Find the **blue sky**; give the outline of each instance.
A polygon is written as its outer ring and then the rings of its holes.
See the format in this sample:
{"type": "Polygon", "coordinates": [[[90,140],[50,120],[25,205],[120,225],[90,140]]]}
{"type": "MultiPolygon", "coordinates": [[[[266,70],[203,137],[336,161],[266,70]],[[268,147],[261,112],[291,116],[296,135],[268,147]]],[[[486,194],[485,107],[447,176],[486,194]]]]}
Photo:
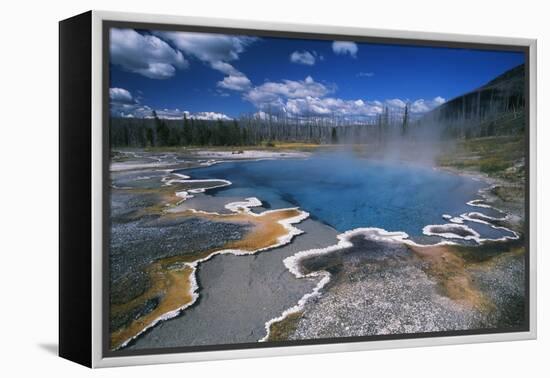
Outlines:
{"type": "Polygon", "coordinates": [[[478,50],[298,39],[256,37],[182,32],[166,32],[125,29],[112,29],[110,51],[110,90],[112,114],[119,116],[147,117],[154,108],[159,115],[168,118],[181,118],[185,111],[188,116],[209,119],[237,118],[244,113],[263,115],[267,112],[295,117],[316,116],[320,117],[369,118],[381,112],[385,106],[400,109],[408,103],[412,112],[421,114],[450,99],[481,86],[503,72],[524,62],[523,53],[478,50]]]}

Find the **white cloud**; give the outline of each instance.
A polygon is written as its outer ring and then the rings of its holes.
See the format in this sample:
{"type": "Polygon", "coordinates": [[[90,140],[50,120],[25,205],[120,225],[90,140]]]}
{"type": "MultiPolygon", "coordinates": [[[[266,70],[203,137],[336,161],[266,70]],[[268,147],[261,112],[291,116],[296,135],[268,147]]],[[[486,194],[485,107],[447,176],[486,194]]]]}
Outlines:
{"type": "Polygon", "coordinates": [[[180,51],[173,49],[169,44],[157,37],[152,35],[143,35],[132,29],[111,29],[110,36],[110,53],[111,63],[117,65],[130,72],[136,73],[152,79],[166,79],[173,76],[177,69],[184,69],[188,67],[188,62],[180,51]]]}
{"type": "MultiPolygon", "coordinates": [[[[419,99],[412,101],[405,99],[394,98],[383,101],[374,100],[370,101],[361,99],[349,100],[332,97],[324,97],[333,91],[309,76],[302,81],[285,80],[281,82],[267,82],[257,87],[251,89],[244,95],[245,99],[253,103],[259,110],[255,116],[266,120],[268,116],[266,111],[276,114],[282,112],[291,117],[301,118],[310,116],[317,117],[340,117],[346,119],[371,119],[377,115],[383,113],[386,106],[392,112],[401,113],[407,104],[411,113],[418,114],[427,112],[444,103],[445,99],[439,96],[431,100],[419,99]]],[[[141,105],[129,91],[123,88],[110,88],[111,108],[111,114],[116,117],[139,118],[151,118],[153,109],[146,105],[141,105]]],[[[176,109],[155,109],[159,118],[168,119],[182,119],[185,115],[189,118],[204,120],[231,120],[232,118],[222,113],[212,112],[203,112],[193,113],[176,109]]],[[[250,83],[247,78],[228,76],[218,86],[234,90],[243,90],[241,88],[250,87],[250,83]]]]}
{"type": "Polygon", "coordinates": [[[355,76],[360,77],[373,77],[375,74],[372,72],[360,72],[355,76]]]}
{"type": "Polygon", "coordinates": [[[251,87],[251,82],[246,76],[238,74],[240,75],[232,75],[226,76],[223,80],[218,82],[217,85],[222,88],[227,89],[238,91],[244,91],[251,87]]]}
{"type": "Polygon", "coordinates": [[[110,88],[109,90],[109,94],[111,102],[131,104],[135,102],[133,97],[131,93],[127,90],[122,88],[110,88]]]}
{"type": "Polygon", "coordinates": [[[438,106],[441,105],[446,102],[446,99],[440,96],[435,97],[432,101],[438,106]]]}
{"type": "Polygon", "coordinates": [[[123,88],[115,88],[109,88],[110,106],[110,111],[113,116],[128,118],[143,118],[147,115],[151,114],[152,110],[146,106],[140,105],[136,98],[131,93],[131,92],[123,88]]]}
{"type": "Polygon", "coordinates": [[[384,108],[387,107],[393,112],[402,112],[406,105],[409,104],[411,113],[424,113],[433,109],[445,101],[442,97],[437,97],[432,100],[427,100],[421,99],[411,102],[396,98],[383,101],[368,101],[360,99],[352,100],[346,100],[338,98],[328,97],[321,98],[308,96],[303,98],[288,98],[282,107],[283,111],[292,116],[301,117],[308,115],[319,116],[334,116],[346,118],[354,118],[358,117],[371,118],[384,112],[384,108]]]}
{"type": "Polygon", "coordinates": [[[334,90],[322,84],[315,81],[311,76],[307,76],[304,80],[300,81],[284,80],[281,82],[267,82],[259,86],[253,88],[245,94],[244,98],[252,103],[260,109],[267,106],[282,107],[285,99],[292,98],[319,97],[323,97],[334,90]]]}
{"type": "Polygon", "coordinates": [[[376,100],[369,101],[361,99],[344,99],[333,97],[327,97],[334,89],[316,81],[309,75],[302,81],[285,80],[278,82],[268,82],[252,88],[242,96],[259,110],[258,114],[269,110],[274,113],[282,112],[293,117],[316,116],[322,117],[327,116],[347,117],[351,118],[356,117],[373,117],[383,112],[386,106],[393,112],[401,112],[409,104],[410,113],[425,113],[446,101],[441,97],[437,97],[432,100],[419,99],[414,101],[406,99],[393,98],[382,101],[376,100]]]}
{"type": "Polygon", "coordinates": [[[243,73],[234,68],[231,64],[222,61],[219,61],[211,63],[211,67],[227,75],[225,78],[217,83],[218,87],[231,90],[240,91],[244,91],[250,88],[251,82],[243,73]]]}
{"type": "MultiPolygon", "coordinates": [[[[213,112],[202,112],[192,113],[188,111],[184,111],[177,109],[159,109],[155,110],[159,119],[176,120],[180,120],[184,118],[184,116],[189,119],[193,118],[199,120],[232,120],[232,118],[223,113],[213,112]]],[[[152,109],[147,116],[141,118],[152,118],[152,109]]]]}
{"type": "Polygon", "coordinates": [[[429,100],[419,99],[411,103],[410,108],[412,113],[424,113],[429,111],[446,102],[447,101],[443,98],[439,96],[438,96],[431,100],[429,100]]]}
{"type": "Polygon", "coordinates": [[[323,98],[305,97],[307,98],[289,99],[284,106],[287,112],[294,116],[301,117],[306,115],[323,116],[354,117],[372,117],[383,112],[383,104],[378,101],[365,101],[360,99],[356,100],[345,100],[338,98],[329,97],[323,98]]]}
{"type": "Polygon", "coordinates": [[[232,120],[232,118],[222,113],[214,112],[198,112],[200,113],[188,114],[187,116],[188,118],[192,118],[202,120],[232,120]]]}
{"type": "Polygon", "coordinates": [[[308,51],[294,51],[290,56],[290,61],[294,63],[306,65],[314,65],[316,61],[316,54],[308,51]]]}
{"type": "Polygon", "coordinates": [[[358,47],[356,43],[348,41],[334,41],[332,44],[332,49],[335,54],[340,55],[344,55],[348,54],[352,57],[355,58],[358,51],[358,47]]]}
{"type": "Polygon", "coordinates": [[[169,40],[179,49],[186,53],[194,56],[202,61],[213,63],[220,61],[224,62],[237,60],[240,54],[245,51],[246,47],[258,39],[257,38],[245,36],[238,36],[219,34],[200,33],[190,32],[168,32],[158,31],[153,33],[164,39],[169,40]]]}
{"type": "Polygon", "coordinates": [[[110,111],[111,115],[115,117],[132,118],[151,118],[153,109],[148,106],[144,105],[136,104],[128,104],[111,102],[110,107],[110,111]]]}
{"type": "Polygon", "coordinates": [[[383,113],[386,107],[392,112],[401,112],[409,104],[410,113],[424,113],[444,102],[443,98],[437,97],[432,100],[420,99],[412,102],[406,99],[400,99],[396,98],[383,101],[375,100],[352,99],[348,100],[334,97],[324,97],[330,91],[321,84],[315,82],[310,77],[301,82],[286,81],[279,83],[267,83],[253,89],[244,96],[260,110],[255,114],[261,118],[267,117],[265,111],[269,111],[275,114],[284,113],[291,117],[299,118],[308,116],[321,117],[340,117],[346,119],[371,119],[377,115],[383,113]],[[311,91],[301,87],[307,87],[306,82],[321,86],[311,91]],[[298,89],[289,91],[289,87],[298,89]]]}
{"type": "MultiPolygon", "coordinates": [[[[157,116],[162,119],[180,120],[184,118],[184,116],[189,119],[193,118],[199,120],[232,120],[232,118],[223,113],[213,112],[202,112],[192,113],[188,111],[184,111],[177,109],[162,109],[156,110],[157,116]]],[[[143,117],[146,118],[150,118],[153,116],[143,117]]]]}
{"type": "Polygon", "coordinates": [[[233,119],[223,113],[209,112],[190,113],[189,111],[183,111],[177,108],[175,109],[153,109],[150,106],[140,104],[130,92],[123,88],[109,88],[110,102],[110,112],[112,116],[126,118],[153,118],[152,114],[153,110],[156,112],[158,117],[164,119],[182,119],[186,115],[187,117],[202,120],[229,120],[233,119]]]}
{"type": "Polygon", "coordinates": [[[391,108],[406,108],[404,107],[408,104],[406,102],[400,99],[396,98],[394,99],[390,99],[385,101],[386,105],[390,107],[391,108]]]}
{"type": "MultiPolygon", "coordinates": [[[[231,120],[232,118],[223,113],[213,112],[202,112],[192,113],[188,111],[184,111],[177,109],[154,109],[160,119],[177,120],[183,119],[184,116],[200,120],[231,120]]],[[[130,118],[139,118],[143,119],[152,118],[153,108],[146,105],[132,104],[119,104],[111,103],[111,115],[115,117],[130,118]]]]}
{"type": "MultiPolygon", "coordinates": [[[[184,117],[202,120],[207,121],[218,121],[216,120],[228,121],[232,120],[232,118],[223,113],[209,112],[204,112],[192,113],[186,110],[172,109],[161,109],[156,111],[159,118],[164,119],[176,119],[174,120],[182,119],[184,117]]],[[[150,118],[149,116],[145,118],[150,118]]]]}
{"type": "Polygon", "coordinates": [[[253,37],[189,32],[163,32],[159,31],[154,34],[173,43],[177,48],[190,55],[208,64],[214,69],[222,73],[227,76],[217,84],[222,88],[240,91],[247,90],[250,86],[250,81],[245,74],[236,69],[229,61],[238,60],[240,54],[244,52],[247,47],[258,39],[253,37]]]}
{"type": "Polygon", "coordinates": [[[227,75],[235,75],[242,74],[230,64],[226,62],[220,61],[216,61],[211,63],[211,67],[214,69],[219,71],[227,75]]]}
{"type": "MultiPolygon", "coordinates": [[[[176,108],[177,109],[168,109],[164,108],[166,109],[155,109],[158,118],[163,119],[172,120],[176,120],[181,119],[185,116],[184,115],[186,112],[176,108]]],[[[145,117],[143,118],[151,118],[152,116],[150,115],[145,117]]]]}

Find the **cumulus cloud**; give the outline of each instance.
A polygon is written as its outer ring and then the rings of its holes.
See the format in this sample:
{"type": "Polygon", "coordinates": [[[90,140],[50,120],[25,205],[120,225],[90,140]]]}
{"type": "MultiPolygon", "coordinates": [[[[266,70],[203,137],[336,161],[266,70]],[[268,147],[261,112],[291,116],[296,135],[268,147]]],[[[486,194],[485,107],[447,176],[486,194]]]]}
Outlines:
{"type": "Polygon", "coordinates": [[[111,63],[119,66],[127,71],[139,74],[152,79],[166,79],[172,77],[175,73],[177,69],[184,69],[188,67],[188,62],[180,51],[174,49],[167,43],[161,39],[153,35],[147,35],[141,34],[132,29],[117,29],[115,28],[110,30],[110,51],[111,63]]]}
{"type": "Polygon", "coordinates": [[[335,54],[340,55],[344,55],[348,54],[352,57],[355,58],[358,51],[358,47],[356,43],[348,41],[334,41],[332,44],[332,49],[335,54]]]}
{"type": "Polygon", "coordinates": [[[110,101],[116,103],[125,104],[123,103],[130,104],[135,103],[135,101],[131,93],[127,90],[123,88],[111,88],[110,87],[109,92],[110,101]]]}
{"type": "Polygon", "coordinates": [[[284,101],[289,98],[322,97],[333,91],[333,89],[326,86],[321,83],[315,81],[311,76],[307,76],[304,80],[299,81],[287,80],[280,82],[267,82],[259,86],[253,88],[245,94],[244,98],[252,103],[259,108],[264,108],[268,106],[280,107],[284,106],[284,101]]]}
{"type": "Polygon", "coordinates": [[[139,104],[139,101],[133,96],[131,92],[126,89],[114,87],[109,89],[110,105],[110,111],[113,116],[127,118],[144,118],[140,117],[146,113],[150,114],[152,110],[139,104]]]}
{"type": "Polygon", "coordinates": [[[363,118],[368,119],[384,112],[386,107],[393,111],[401,112],[409,104],[410,113],[424,113],[443,103],[444,99],[440,97],[429,100],[420,99],[412,102],[406,99],[393,98],[382,101],[376,100],[369,101],[361,99],[344,99],[328,96],[334,90],[308,76],[302,81],[283,80],[282,82],[267,82],[251,89],[243,97],[256,106],[259,111],[255,114],[260,118],[265,117],[267,111],[274,113],[283,113],[291,117],[302,117],[311,116],[322,117],[363,118]]]}
{"type": "Polygon", "coordinates": [[[228,75],[223,80],[218,82],[217,85],[221,88],[233,90],[238,91],[244,91],[251,87],[251,82],[246,76],[242,75],[228,75]]]}
{"type": "Polygon", "coordinates": [[[419,99],[412,101],[408,99],[400,99],[398,98],[388,99],[384,101],[384,106],[388,108],[393,111],[399,111],[404,109],[408,104],[410,113],[424,113],[430,111],[440,105],[447,101],[443,97],[438,96],[433,99],[429,100],[419,99]]]}
{"type": "Polygon", "coordinates": [[[258,39],[254,37],[226,35],[220,34],[199,33],[189,32],[170,32],[158,31],[153,34],[170,41],[179,49],[186,53],[194,56],[200,60],[211,63],[220,61],[224,62],[237,60],[240,54],[245,51],[246,47],[258,39]]]}
{"type": "MultiPolygon", "coordinates": [[[[226,121],[228,120],[232,120],[232,118],[222,113],[214,112],[202,112],[192,113],[188,111],[182,111],[178,109],[160,109],[156,110],[157,116],[162,119],[168,119],[179,120],[184,118],[184,116],[189,119],[193,118],[199,120],[222,120],[226,121]]],[[[150,116],[144,118],[150,118],[150,116]]]]}
{"type": "Polygon", "coordinates": [[[311,66],[315,64],[316,60],[316,54],[308,51],[294,51],[290,56],[290,61],[294,63],[306,65],[310,65],[311,66]]]}
{"type": "Polygon", "coordinates": [[[291,99],[287,100],[285,107],[287,112],[294,116],[300,117],[305,115],[324,116],[353,117],[372,117],[383,112],[384,107],[382,102],[377,101],[365,101],[360,99],[356,100],[345,100],[338,98],[329,97],[323,98],[305,97],[307,98],[291,99]]]}
{"type": "Polygon", "coordinates": [[[192,114],[192,113],[187,112],[186,117],[191,118],[202,120],[222,120],[226,121],[228,120],[232,120],[232,118],[222,113],[214,112],[201,112],[192,114]]]}
{"type": "Polygon", "coordinates": [[[411,108],[411,112],[416,113],[422,113],[427,112],[442,104],[446,102],[447,101],[443,98],[439,96],[438,96],[431,100],[419,99],[411,103],[410,110],[411,108]]]}
{"type": "Polygon", "coordinates": [[[152,117],[152,113],[153,109],[146,105],[142,105],[134,103],[121,103],[111,102],[110,107],[110,112],[113,117],[130,118],[148,118],[152,117]]]}
{"type": "MultiPolygon", "coordinates": [[[[297,118],[313,116],[318,117],[340,117],[346,119],[370,119],[382,113],[387,106],[392,112],[401,112],[408,104],[411,114],[421,114],[427,112],[444,103],[445,99],[439,96],[429,100],[422,99],[412,100],[395,98],[382,101],[374,100],[353,99],[349,100],[327,96],[334,90],[308,76],[302,81],[283,80],[282,82],[267,82],[261,85],[250,89],[245,93],[244,98],[254,104],[258,109],[256,116],[263,119],[268,117],[266,112],[275,113],[283,113],[288,116],[297,118]]],[[[149,106],[140,104],[130,92],[123,88],[110,88],[111,114],[116,117],[151,118],[153,109],[149,106]]],[[[168,119],[180,119],[184,117],[202,120],[231,120],[232,118],[222,113],[212,112],[204,112],[190,113],[190,112],[177,109],[155,109],[159,118],[168,119]]],[[[243,87],[250,86],[250,82],[246,80],[241,84],[238,77],[234,82],[224,79],[228,88],[236,90],[239,85],[243,87]]]]}
{"type": "Polygon", "coordinates": [[[439,96],[432,100],[428,100],[420,99],[412,102],[396,98],[383,101],[376,100],[370,101],[360,99],[348,100],[332,97],[317,97],[307,96],[302,98],[288,98],[285,102],[281,104],[280,110],[293,117],[316,116],[320,117],[333,116],[351,119],[354,118],[372,118],[379,114],[383,113],[386,107],[393,112],[401,112],[409,103],[409,108],[411,113],[421,114],[431,110],[446,101],[439,96]]]}
{"type": "Polygon", "coordinates": [[[231,120],[232,118],[222,113],[212,112],[202,112],[192,113],[175,108],[176,109],[154,109],[147,105],[142,105],[131,93],[131,92],[123,88],[109,88],[110,102],[110,112],[113,117],[130,118],[152,118],[153,109],[156,112],[158,117],[164,119],[181,119],[185,116],[188,118],[192,118],[202,120],[231,120]]]}
{"type": "MultiPolygon", "coordinates": [[[[214,112],[202,112],[192,113],[188,111],[184,111],[177,109],[159,109],[155,110],[159,119],[176,120],[180,120],[185,117],[189,119],[193,118],[199,120],[231,120],[232,118],[222,113],[214,112]]],[[[147,116],[141,118],[152,118],[152,109],[147,116]]]]}
{"type": "Polygon", "coordinates": [[[232,118],[223,113],[213,112],[202,112],[192,113],[188,111],[184,111],[179,109],[154,109],[150,107],[146,105],[132,104],[115,104],[111,103],[111,113],[112,117],[149,119],[153,117],[152,112],[155,110],[159,118],[170,120],[181,120],[185,117],[200,120],[231,120],[232,118]]]}
{"type": "Polygon", "coordinates": [[[227,75],[243,75],[236,69],[230,64],[226,62],[220,61],[216,61],[211,63],[211,67],[216,70],[217,70],[227,75]]]}
{"type": "Polygon", "coordinates": [[[389,99],[385,101],[386,105],[390,107],[391,108],[406,108],[404,107],[408,104],[405,101],[397,98],[393,98],[395,99],[389,99]]]}
{"type": "Polygon", "coordinates": [[[227,62],[238,60],[241,53],[243,53],[248,46],[258,39],[253,37],[203,33],[185,32],[167,32],[159,31],[154,33],[156,36],[169,41],[182,51],[208,64],[214,69],[228,76],[217,84],[222,88],[240,91],[248,89],[250,85],[250,81],[245,74],[236,69],[233,65],[227,62]]]}
{"type": "Polygon", "coordinates": [[[393,111],[402,111],[408,103],[411,113],[425,113],[446,101],[441,97],[437,97],[432,100],[419,99],[414,101],[406,99],[393,98],[382,101],[378,100],[369,101],[361,99],[344,99],[327,96],[334,92],[334,88],[315,81],[310,75],[303,80],[296,81],[290,80],[284,80],[280,82],[266,82],[247,91],[244,95],[244,99],[252,103],[259,110],[258,115],[263,115],[265,111],[281,112],[293,117],[316,116],[333,116],[354,118],[359,117],[370,118],[382,113],[386,107],[393,111]]]}

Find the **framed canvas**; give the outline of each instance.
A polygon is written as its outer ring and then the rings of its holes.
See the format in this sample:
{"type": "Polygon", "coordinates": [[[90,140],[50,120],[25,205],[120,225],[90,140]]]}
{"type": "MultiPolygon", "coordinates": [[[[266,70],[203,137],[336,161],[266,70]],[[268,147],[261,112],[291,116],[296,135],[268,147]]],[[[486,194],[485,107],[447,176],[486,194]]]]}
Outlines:
{"type": "Polygon", "coordinates": [[[90,367],[112,366],[527,339],[536,338],[536,105],[536,40],[429,33],[90,11],[60,22],[60,264],[59,355],[90,367]]]}

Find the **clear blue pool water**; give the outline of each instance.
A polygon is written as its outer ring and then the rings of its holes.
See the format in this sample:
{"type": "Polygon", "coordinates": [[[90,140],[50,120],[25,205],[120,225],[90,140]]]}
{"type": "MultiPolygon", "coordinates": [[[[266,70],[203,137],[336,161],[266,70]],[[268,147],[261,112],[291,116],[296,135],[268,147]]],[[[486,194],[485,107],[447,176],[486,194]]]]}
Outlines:
{"type": "MultiPolygon", "coordinates": [[[[413,236],[420,236],[425,225],[447,223],[442,218],[442,214],[459,215],[465,212],[483,210],[469,206],[465,203],[478,197],[478,190],[488,185],[470,178],[437,170],[432,168],[401,163],[359,159],[343,154],[330,154],[301,159],[226,162],[207,167],[180,171],[197,179],[225,179],[233,182],[231,186],[208,192],[209,195],[233,197],[256,197],[264,202],[264,207],[280,208],[297,206],[308,212],[315,218],[333,227],[340,232],[360,227],[378,227],[393,231],[404,231],[413,236]]],[[[498,236],[503,234],[486,226],[469,225],[486,237],[498,236]]]]}

